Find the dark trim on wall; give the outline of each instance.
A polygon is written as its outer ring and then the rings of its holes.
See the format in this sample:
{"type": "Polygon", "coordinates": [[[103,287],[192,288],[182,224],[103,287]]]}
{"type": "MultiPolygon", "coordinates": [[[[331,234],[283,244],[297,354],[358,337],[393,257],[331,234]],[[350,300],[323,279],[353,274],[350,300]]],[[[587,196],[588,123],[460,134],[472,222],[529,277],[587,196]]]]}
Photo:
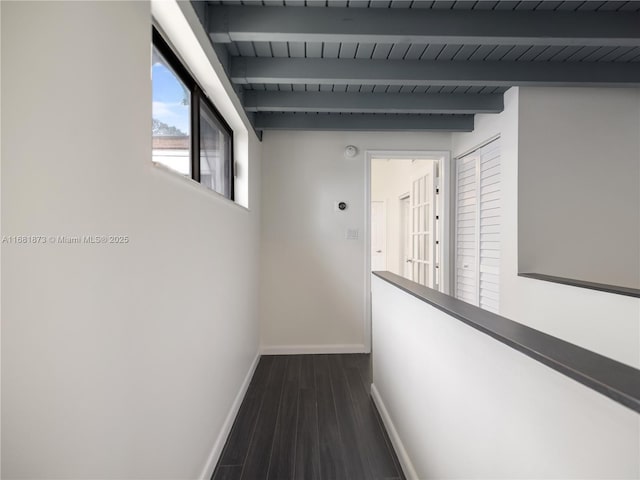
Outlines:
{"type": "Polygon", "coordinates": [[[605,284],[580,280],[535,273],[519,273],[518,276],[528,278],[566,285],[583,288],[601,291],[615,294],[640,298],[640,289],[628,287],[605,284]]]}
{"type": "Polygon", "coordinates": [[[521,324],[421,285],[389,272],[373,272],[374,275],[383,280],[506,345],[631,409],[640,413],[640,370],[521,324]]]}
{"type": "Polygon", "coordinates": [[[152,29],[152,40],[153,44],[158,50],[169,64],[174,71],[189,90],[192,90],[196,84],[195,80],[190,73],[184,66],[183,62],[179,58],[174,52],[169,44],[155,26],[152,29]]]}
{"type": "Polygon", "coordinates": [[[201,156],[200,149],[200,106],[201,96],[199,88],[192,88],[191,93],[191,104],[190,108],[191,124],[191,132],[190,136],[191,140],[191,165],[192,179],[200,183],[201,181],[200,160],[201,156]]]}

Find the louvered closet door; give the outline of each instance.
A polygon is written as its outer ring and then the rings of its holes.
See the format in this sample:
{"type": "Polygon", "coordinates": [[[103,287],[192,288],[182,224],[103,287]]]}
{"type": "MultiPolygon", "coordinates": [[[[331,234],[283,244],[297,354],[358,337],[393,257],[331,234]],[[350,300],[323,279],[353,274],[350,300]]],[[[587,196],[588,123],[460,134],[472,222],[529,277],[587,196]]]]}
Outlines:
{"type": "Polygon", "coordinates": [[[500,239],[501,219],[500,149],[498,140],[480,149],[480,227],[479,231],[480,237],[479,253],[480,257],[479,274],[479,306],[488,311],[499,312],[500,239]]]}
{"type": "Polygon", "coordinates": [[[478,278],[477,225],[477,169],[479,161],[479,156],[469,155],[457,160],[456,171],[456,262],[456,297],[469,303],[478,305],[478,278]]]}
{"type": "Polygon", "coordinates": [[[471,154],[457,160],[456,171],[456,297],[490,311],[498,312],[499,308],[500,242],[501,216],[500,157],[500,148],[499,141],[495,141],[471,154]]]}

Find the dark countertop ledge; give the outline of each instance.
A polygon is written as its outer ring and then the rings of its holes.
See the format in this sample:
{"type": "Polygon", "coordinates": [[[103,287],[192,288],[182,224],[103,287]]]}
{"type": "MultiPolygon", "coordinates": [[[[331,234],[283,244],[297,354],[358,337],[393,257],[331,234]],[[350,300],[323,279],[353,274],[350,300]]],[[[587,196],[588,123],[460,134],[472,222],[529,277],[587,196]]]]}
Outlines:
{"type": "Polygon", "coordinates": [[[484,310],[445,294],[421,285],[390,272],[376,271],[372,274],[383,280],[508,346],[637,412],[640,413],[640,370],[565,341],[488,311],[484,310]]]}
{"type": "Polygon", "coordinates": [[[536,273],[519,273],[518,275],[522,277],[545,281],[577,287],[601,291],[615,294],[640,298],[640,289],[629,287],[598,283],[549,275],[536,273]]]}

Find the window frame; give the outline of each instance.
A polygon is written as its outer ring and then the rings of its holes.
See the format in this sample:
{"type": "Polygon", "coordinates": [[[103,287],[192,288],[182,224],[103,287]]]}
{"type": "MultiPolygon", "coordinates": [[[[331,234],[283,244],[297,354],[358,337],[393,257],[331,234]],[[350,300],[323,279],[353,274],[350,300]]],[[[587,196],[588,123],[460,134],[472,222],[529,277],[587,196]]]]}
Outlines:
{"type": "Polygon", "coordinates": [[[212,114],[224,133],[228,134],[230,143],[228,165],[226,180],[229,184],[229,196],[207,187],[207,189],[230,200],[235,202],[235,183],[234,138],[233,131],[225,119],[215,107],[207,95],[181,61],[156,27],[152,25],[152,47],[156,48],[170,67],[190,92],[190,168],[190,178],[202,185],[201,180],[200,160],[201,152],[200,146],[201,142],[200,135],[200,113],[202,104],[212,114]]]}

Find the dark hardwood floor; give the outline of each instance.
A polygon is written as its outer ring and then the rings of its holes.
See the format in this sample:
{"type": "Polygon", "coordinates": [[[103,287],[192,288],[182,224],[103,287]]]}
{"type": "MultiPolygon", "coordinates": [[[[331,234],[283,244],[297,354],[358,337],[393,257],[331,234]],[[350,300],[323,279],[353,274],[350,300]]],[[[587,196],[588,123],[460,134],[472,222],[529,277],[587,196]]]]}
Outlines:
{"type": "Polygon", "coordinates": [[[369,394],[371,379],[370,356],[362,354],[308,355],[262,356],[212,478],[218,480],[334,480],[405,479],[381,420],[369,394]]]}

